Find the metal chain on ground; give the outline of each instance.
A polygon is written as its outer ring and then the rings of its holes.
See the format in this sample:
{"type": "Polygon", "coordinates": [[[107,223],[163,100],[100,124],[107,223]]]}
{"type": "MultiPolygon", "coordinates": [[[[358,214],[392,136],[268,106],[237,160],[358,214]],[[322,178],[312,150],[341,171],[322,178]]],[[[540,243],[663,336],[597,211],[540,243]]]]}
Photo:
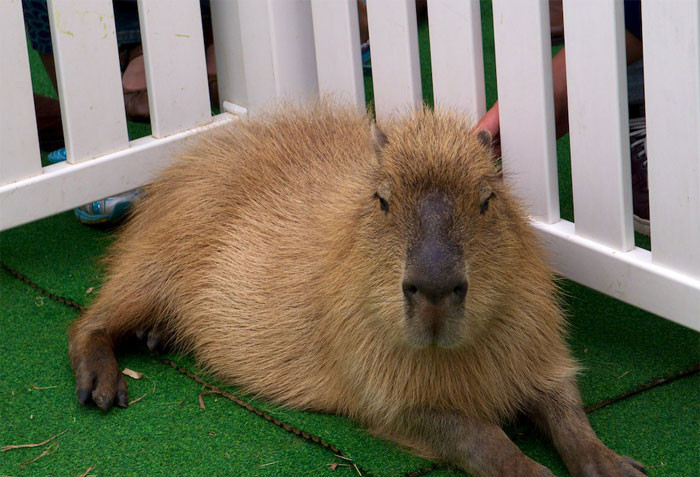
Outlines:
{"type": "Polygon", "coordinates": [[[612,398],[603,400],[588,406],[587,405],[584,409],[587,415],[602,408],[643,392],[661,385],[670,383],[677,380],[700,372],[700,363],[696,363],[695,365],[685,370],[670,376],[655,379],[612,398]]]}
{"type": "MultiPolygon", "coordinates": [[[[293,434],[315,443],[330,450],[337,455],[348,461],[357,469],[365,474],[368,474],[358,466],[352,460],[348,459],[338,447],[313,434],[309,433],[276,418],[255,407],[249,403],[206,382],[200,377],[188,370],[179,366],[171,360],[163,360],[163,363],[169,365],[179,372],[193,379],[207,389],[209,393],[218,394],[230,400],[236,404],[293,434]]],[[[85,307],[71,299],[60,296],[43,288],[21,273],[6,265],[4,262],[0,261],[0,267],[16,278],[53,300],[82,312],[85,312],[85,307]]]]}
{"type": "Polygon", "coordinates": [[[4,262],[0,261],[0,267],[4,269],[13,276],[35,289],[47,297],[55,301],[73,308],[81,312],[85,312],[85,307],[74,300],[57,295],[43,288],[29,279],[29,278],[5,264],[4,262]]]}
{"type": "Polygon", "coordinates": [[[186,375],[200,384],[210,393],[220,395],[232,401],[236,404],[293,434],[302,437],[330,450],[341,457],[346,457],[338,447],[316,436],[280,420],[255,407],[248,402],[241,399],[208,383],[196,374],[185,368],[181,367],[171,360],[165,359],[161,362],[170,366],[182,374],[186,375]]]}
{"type": "MultiPolygon", "coordinates": [[[[344,455],[339,448],[316,436],[280,420],[255,407],[249,403],[206,382],[200,377],[188,370],[179,366],[171,360],[163,360],[163,363],[170,366],[179,372],[193,379],[200,384],[209,389],[209,393],[218,394],[230,400],[238,405],[293,434],[308,440],[328,449],[349,462],[359,471],[369,474],[344,455]]],[[[700,363],[697,363],[690,368],[670,376],[655,379],[612,398],[603,400],[599,402],[585,407],[586,414],[590,413],[645,391],[700,372],[700,363]]],[[[0,260],[0,267],[16,278],[53,300],[82,312],[86,311],[85,307],[74,300],[57,295],[43,288],[24,275],[8,266],[0,260]]],[[[418,470],[405,473],[405,477],[420,477],[444,466],[435,464],[418,470]]]]}

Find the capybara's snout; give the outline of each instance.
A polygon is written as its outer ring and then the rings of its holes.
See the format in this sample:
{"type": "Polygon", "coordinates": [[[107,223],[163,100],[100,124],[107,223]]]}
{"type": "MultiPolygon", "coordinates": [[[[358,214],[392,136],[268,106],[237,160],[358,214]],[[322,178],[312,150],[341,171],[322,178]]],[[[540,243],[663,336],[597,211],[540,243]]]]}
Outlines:
{"type": "Polygon", "coordinates": [[[435,193],[427,196],[420,201],[416,214],[417,234],[407,251],[406,264],[402,285],[409,331],[417,345],[425,345],[452,346],[456,338],[455,328],[464,312],[464,304],[468,289],[468,284],[461,246],[451,238],[450,229],[453,213],[453,205],[443,194],[435,193]]]}

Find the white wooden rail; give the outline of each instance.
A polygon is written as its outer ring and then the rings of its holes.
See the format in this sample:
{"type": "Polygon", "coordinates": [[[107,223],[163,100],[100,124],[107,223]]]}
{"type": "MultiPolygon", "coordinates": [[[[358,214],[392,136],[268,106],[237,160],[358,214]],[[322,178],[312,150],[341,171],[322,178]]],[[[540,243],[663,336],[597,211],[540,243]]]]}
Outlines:
{"type": "MultiPolygon", "coordinates": [[[[530,211],[533,226],[546,245],[552,265],[565,277],[700,331],[700,6],[696,0],[643,0],[643,13],[652,251],[636,248],[633,237],[622,2],[612,0],[589,2],[565,0],[564,7],[573,190],[575,223],[560,219],[547,0],[493,0],[494,23],[504,174],[530,211]]],[[[0,0],[0,52],[10,66],[0,69],[0,231],[142,185],[170,161],[187,140],[204,129],[219,127],[247,114],[254,114],[282,98],[301,101],[328,93],[365,108],[356,0],[211,0],[222,115],[210,115],[202,34],[198,0],[139,0],[153,136],[128,142],[119,79],[116,40],[110,0],[49,0],[68,162],[41,168],[40,162],[20,1],[0,0]]],[[[457,109],[475,120],[486,111],[479,2],[475,0],[428,0],[428,8],[435,107],[457,109]]],[[[367,7],[371,40],[374,104],[379,122],[422,106],[416,15],[412,0],[369,0],[367,7]]]]}

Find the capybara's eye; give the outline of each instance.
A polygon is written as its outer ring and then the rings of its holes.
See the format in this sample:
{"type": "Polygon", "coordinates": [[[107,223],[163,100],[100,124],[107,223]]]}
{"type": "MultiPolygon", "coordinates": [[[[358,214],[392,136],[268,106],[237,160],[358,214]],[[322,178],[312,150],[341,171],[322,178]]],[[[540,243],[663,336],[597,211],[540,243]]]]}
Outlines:
{"type": "Polygon", "coordinates": [[[492,192],[482,203],[480,207],[480,212],[483,216],[488,209],[490,200],[494,197],[495,197],[495,193],[492,192]]]}
{"type": "Polygon", "coordinates": [[[389,204],[387,200],[382,197],[377,193],[375,193],[374,196],[379,201],[380,209],[386,213],[388,212],[389,208],[389,204]]]}

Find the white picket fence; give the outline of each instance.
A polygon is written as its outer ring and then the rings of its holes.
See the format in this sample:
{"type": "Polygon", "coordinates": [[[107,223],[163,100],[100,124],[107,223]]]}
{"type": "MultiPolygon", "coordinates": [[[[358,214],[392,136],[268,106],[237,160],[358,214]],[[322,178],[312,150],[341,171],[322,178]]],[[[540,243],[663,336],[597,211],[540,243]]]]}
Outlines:
{"type": "MultiPolygon", "coordinates": [[[[575,223],[560,219],[552,94],[548,0],[493,0],[504,173],[530,209],[533,226],[545,241],[553,266],[566,277],[691,328],[700,331],[700,6],[697,0],[643,0],[643,21],[652,252],[635,247],[633,231],[622,1],[614,0],[564,0],[575,223]]],[[[48,0],[68,160],[64,163],[41,167],[21,6],[19,0],[0,0],[0,231],[142,185],[171,160],[174,151],[202,130],[216,128],[255,112],[279,98],[304,99],[330,92],[365,108],[356,0],[211,0],[222,114],[211,117],[198,0],[139,0],[139,11],[144,46],[153,136],[130,141],[127,136],[111,0],[48,0]]],[[[477,119],[485,110],[484,82],[479,3],[475,0],[428,0],[434,98],[437,107],[457,108],[477,119]]],[[[378,120],[421,106],[422,94],[414,0],[368,0],[375,105],[378,120]]]]}

